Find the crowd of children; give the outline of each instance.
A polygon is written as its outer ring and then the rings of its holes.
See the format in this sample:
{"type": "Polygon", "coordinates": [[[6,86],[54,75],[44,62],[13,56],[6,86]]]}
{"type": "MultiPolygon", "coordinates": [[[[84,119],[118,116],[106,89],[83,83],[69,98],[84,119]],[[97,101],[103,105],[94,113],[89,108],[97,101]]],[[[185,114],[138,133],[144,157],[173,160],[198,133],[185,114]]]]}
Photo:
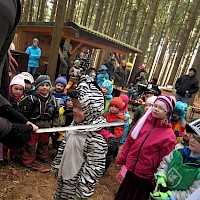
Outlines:
{"type": "Polygon", "coordinates": [[[117,157],[120,145],[124,145],[117,160],[117,164],[124,165],[127,171],[123,181],[115,197],[116,200],[132,200],[153,198],[159,200],[185,199],[200,186],[199,180],[200,136],[199,120],[188,124],[186,120],[188,105],[180,101],[176,102],[175,98],[167,95],[155,96],[154,90],[148,88],[145,92],[145,103],[137,107],[130,125],[130,116],[128,109],[129,97],[124,94],[117,97],[112,97],[113,87],[113,80],[109,80],[106,66],[102,65],[97,73],[91,70],[90,76],[84,75],[80,60],[75,60],[74,65],[69,72],[70,78],[68,83],[65,77],[58,77],[53,88],[49,75],[40,75],[35,81],[30,73],[24,72],[13,77],[11,81],[9,90],[10,102],[5,101],[0,95],[0,106],[2,125],[0,140],[3,144],[3,151],[4,163],[8,163],[8,158],[15,162],[21,162],[25,167],[32,168],[35,158],[44,163],[49,162],[48,146],[50,137],[54,148],[58,151],[51,167],[58,180],[58,184],[54,199],[87,199],[93,194],[96,183],[108,168],[111,162],[117,157]],[[64,132],[42,133],[33,132],[40,128],[50,128],[56,126],[73,126],[75,129],[64,132]],[[105,123],[114,123],[119,122],[123,125],[105,127],[105,123]],[[191,173],[192,176],[183,176],[183,173],[191,173]],[[182,149],[174,150],[176,144],[182,149]],[[19,145],[15,145],[14,139],[19,141],[19,145]],[[12,139],[11,134],[16,134],[12,139]],[[84,130],[84,126],[90,127],[84,130]],[[6,124],[7,120],[11,121],[6,124]]]}

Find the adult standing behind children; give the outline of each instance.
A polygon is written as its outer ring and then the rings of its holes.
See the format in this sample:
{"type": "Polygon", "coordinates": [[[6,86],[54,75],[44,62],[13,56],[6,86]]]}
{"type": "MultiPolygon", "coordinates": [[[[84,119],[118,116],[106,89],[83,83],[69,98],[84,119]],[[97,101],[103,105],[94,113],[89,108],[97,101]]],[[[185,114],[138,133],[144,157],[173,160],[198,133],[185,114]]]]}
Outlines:
{"type": "Polygon", "coordinates": [[[187,103],[189,105],[192,95],[196,93],[199,89],[199,82],[196,77],[197,71],[197,69],[193,67],[189,69],[189,73],[188,75],[184,75],[179,78],[176,82],[175,86],[176,92],[175,96],[177,101],[182,101],[183,103],[187,103]]]}
{"type": "Polygon", "coordinates": [[[28,72],[34,77],[36,73],[37,69],[39,66],[39,60],[41,56],[41,50],[38,46],[39,44],[39,40],[38,38],[34,38],[32,42],[33,42],[31,46],[30,46],[26,49],[26,53],[29,54],[28,67],[27,73],[28,72]]]}
{"type": "Polygon", "coordinates": [[[117,162],[117,163],[122,165],[126,165],[128,170],[124,179],[115,197],[115,200],[148,200],[150,194],[153,190],[153,186],[152,182],[154,177],[154,173],[159,165],[163,157],[170,153],[174,149],[176,140],[172,126],[169,119],[175,106],[174,100],[170,97],[166,95],[163,95],[158,97],[155,101],[154,105],[148,109],[148,110],[130,132],[123,147],[122,151],[117,162]]]}
{"type": "Polygon", "coordinates": [[[107,72],[109,76],[110,81],[111,80],[114,79],[114,75],[115,65],[116,60],[113,58],[111,58],[110,61],[104,64],[107,68],[107,72]]]}

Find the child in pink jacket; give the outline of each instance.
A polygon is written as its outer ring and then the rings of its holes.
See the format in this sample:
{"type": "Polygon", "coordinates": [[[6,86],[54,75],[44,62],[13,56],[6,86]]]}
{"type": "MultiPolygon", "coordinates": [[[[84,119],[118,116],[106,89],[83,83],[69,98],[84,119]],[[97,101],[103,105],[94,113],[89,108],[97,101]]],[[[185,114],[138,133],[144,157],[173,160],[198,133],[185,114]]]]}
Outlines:
{"type": "Polygon", "coordinates": [[[127,169],[128,169],[125,177],[116,195],[115,200],[148,200],[150,192],[153,190],[153,183],[154,173],[159,165],[163,157],[168,154],[173,150],[175,146],[176,140],[169,118],[171,115],[175,105],[175,101],[170,97],[166,95],[162,95],[157,98],[154,103],[138,122],[131,130],[127,138],[121,153],[117,162],[117,164],[126,165],[127,169]]]}

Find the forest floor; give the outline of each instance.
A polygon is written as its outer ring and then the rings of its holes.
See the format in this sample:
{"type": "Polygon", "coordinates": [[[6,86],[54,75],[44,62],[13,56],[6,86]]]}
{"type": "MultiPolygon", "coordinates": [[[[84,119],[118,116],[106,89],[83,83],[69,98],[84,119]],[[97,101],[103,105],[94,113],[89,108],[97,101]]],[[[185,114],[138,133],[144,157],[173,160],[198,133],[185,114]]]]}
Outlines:
{"type": "MultiPolygon", "coordinates": [[[[34,169],[29,169],[25,168],[19,164],[14,163],[12,162],[8,165],[0,168],[0,200],[53,200],[54,192],[55,192],[57,183],[53,173],[50,170],[50,163],[44,164],[38,161],[34,161],[34,169]]],[[[110,166],[106,173],[102,176],[100,180],[96,185],[96,189],[94,195],[89,200],[110,200],[114,199],[114,195],[118,189],[119,183],[115,177],[121,167],[117,166],[114,161],[110,166]]]]}
{"type": "MultiPolygon", "coordinates": [[[[44,164],[36,160],[34,164],[34,169],[30,170],[30,169],[25,168],[19,164],[16,164],[12,162],[6,166],[0,167],[0,200],[53,200],[54,192],[55,192],[57,183],[53,173],[49,171],[51,163],[44,164]]],[[[115,160],[110,166],[106,173],[104,174],[96,185],[96,188],[94,194],[89,200],[112,200],[119,187],[119,183],[116,178],[116,175],[120,169],[120,167],[115,165],[115,160]]],[[[200,113],[195,113],[194,118],[200,118],[200,113]]],[[[199,99],[195,103],[199,108],[199,99]]],[[[133,114],[131,111],[131,119],[133,114]]]]}

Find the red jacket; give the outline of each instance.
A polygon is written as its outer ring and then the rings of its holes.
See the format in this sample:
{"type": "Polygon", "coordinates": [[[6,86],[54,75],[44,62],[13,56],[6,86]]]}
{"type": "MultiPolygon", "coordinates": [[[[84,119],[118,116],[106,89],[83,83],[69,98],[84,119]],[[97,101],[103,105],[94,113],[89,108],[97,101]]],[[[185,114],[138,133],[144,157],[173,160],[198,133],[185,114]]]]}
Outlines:
{"type": "MultiPolygon", "coordinates": [[[[106,121],[110,123],[113,122],[122,122],[124,121],[125,123],[126,119],[123,113],[118,114],[114,114],[110,112],[109,112],[106,117],[106,121]]],[[[108,130],[110,130],[112,134],[114,134],[116,138],[121,138],[124,130],[124,127],[122,126],[117,126],[113,128],[113,131],[111,126],[111,129],[108,130]]]]}
{"type": "Polygon", "coordinates": [[[176,143],[176,138],[173,130],[170,124],[162,124],[160,119],[155,119],[150,113],[147,119],[140,132],[136,140],[132,139],[131,134],[134,127],[131,130],[127,138],[117,163],[122,165],[126,164],[127,169],[134,172],[137,176],[149,179],[153,179],[153,175],[156,171],[160,163],[164,156],[168,155],[174,148],[176,143]]]}

